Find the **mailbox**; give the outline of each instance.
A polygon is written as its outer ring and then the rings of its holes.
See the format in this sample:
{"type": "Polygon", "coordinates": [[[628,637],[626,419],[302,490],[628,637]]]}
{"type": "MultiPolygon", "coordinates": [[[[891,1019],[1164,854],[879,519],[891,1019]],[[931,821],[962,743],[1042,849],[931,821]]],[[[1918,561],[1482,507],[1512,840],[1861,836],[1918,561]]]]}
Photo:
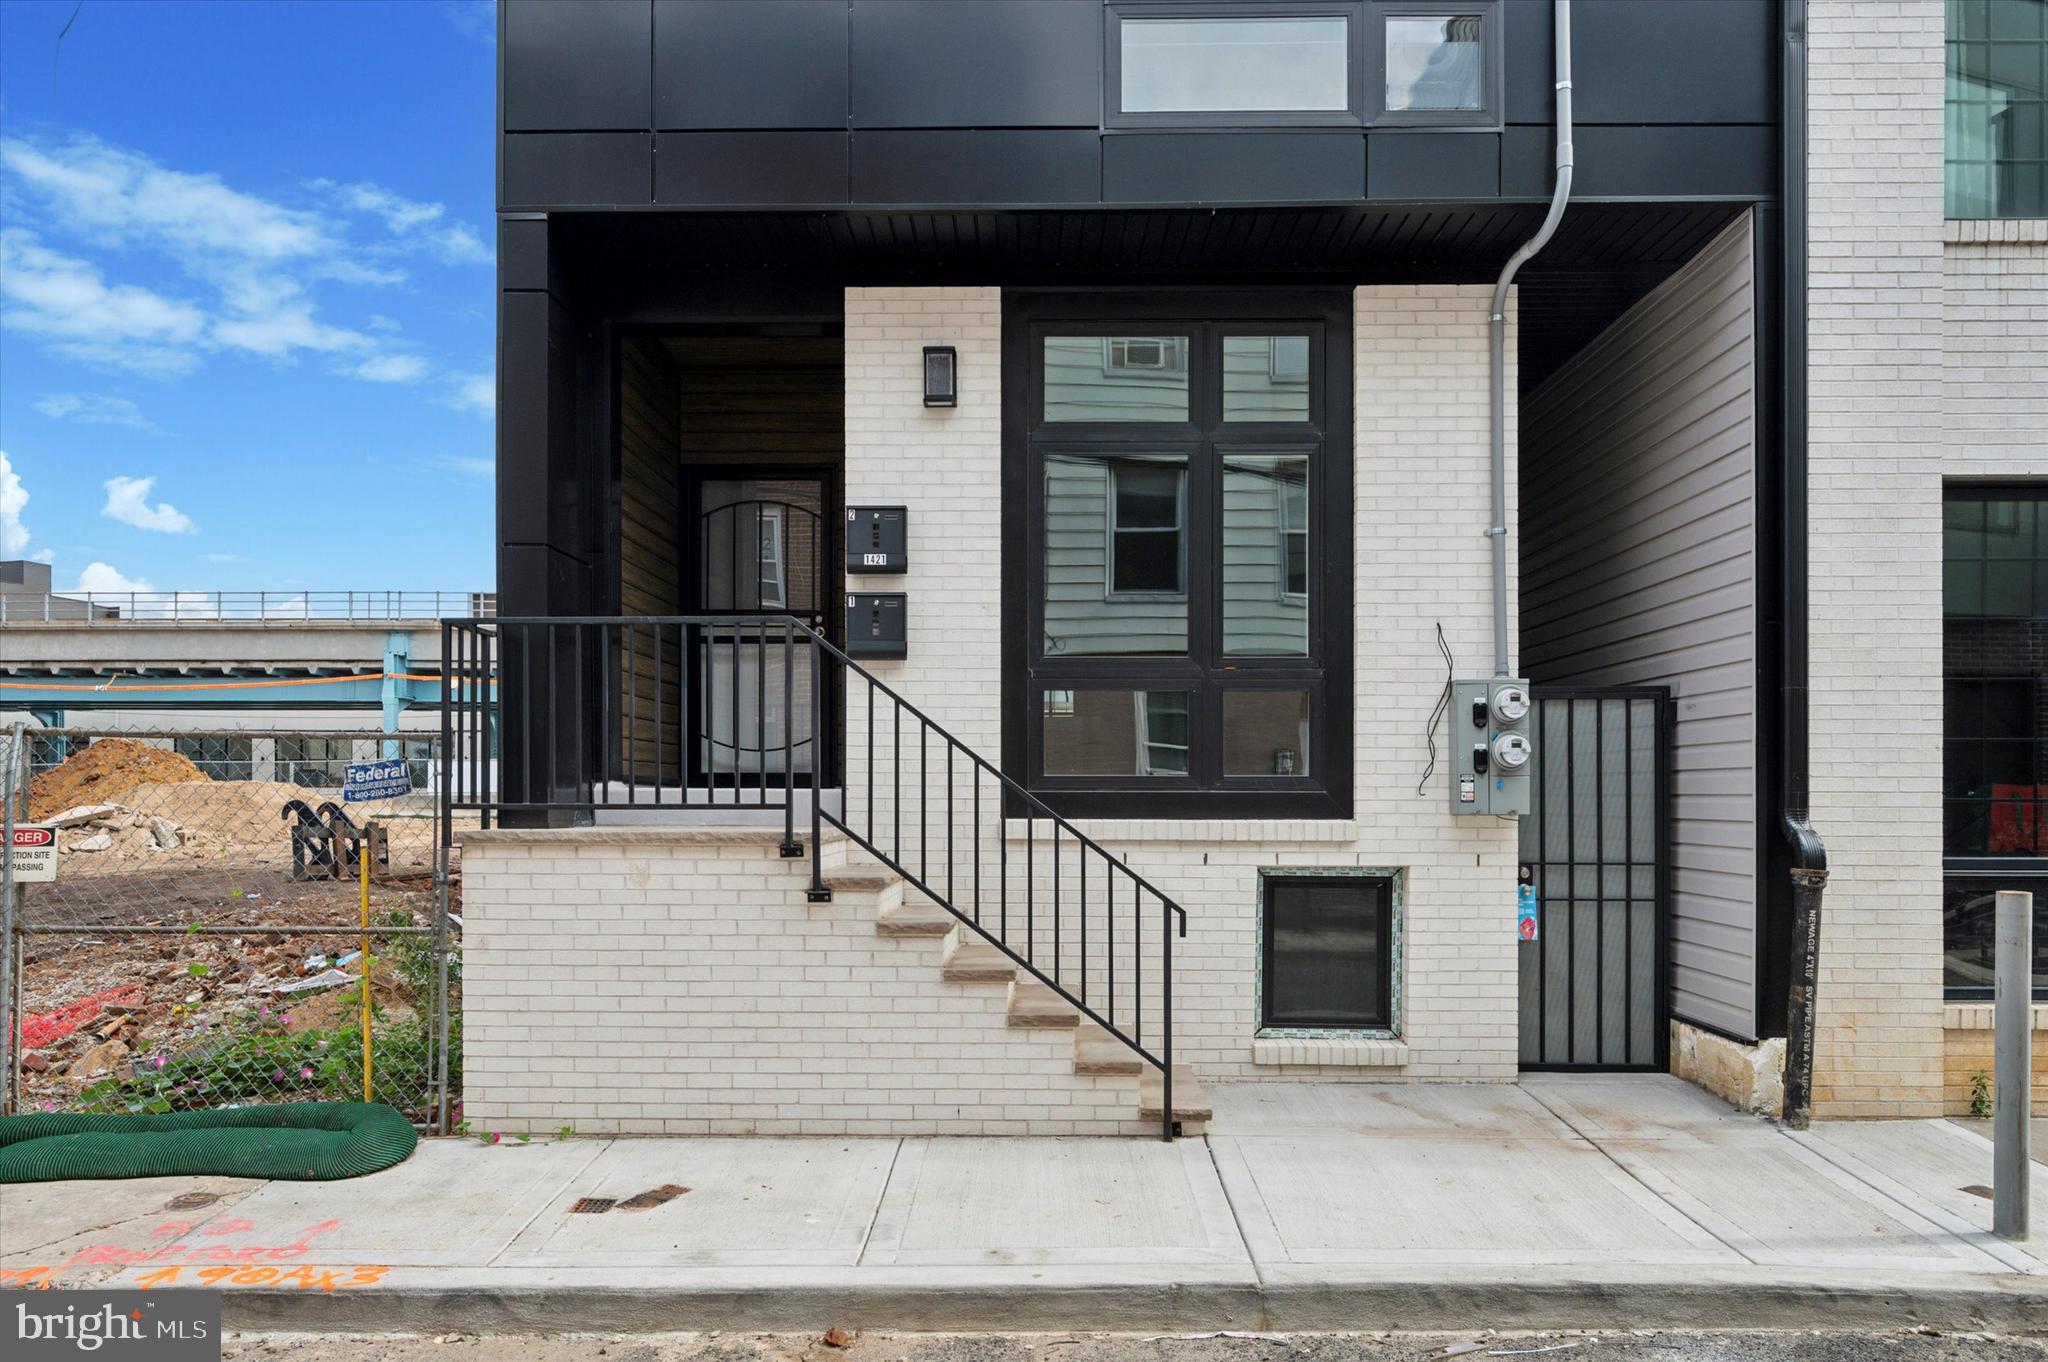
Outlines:
{"type": "Polygon", "coordinates": [[[857,574],[901,574],[907,572],[907,509],[902,506],[878,506],[874,507],[849,507],[847,516],[845,571],[857,574]]]}
{"type": "Polygon", "coordinates": [[[900,593],[849,593],[846,599],[846,654],[855,659],[903,659],[907,657],[907,595],[900,593]]]}

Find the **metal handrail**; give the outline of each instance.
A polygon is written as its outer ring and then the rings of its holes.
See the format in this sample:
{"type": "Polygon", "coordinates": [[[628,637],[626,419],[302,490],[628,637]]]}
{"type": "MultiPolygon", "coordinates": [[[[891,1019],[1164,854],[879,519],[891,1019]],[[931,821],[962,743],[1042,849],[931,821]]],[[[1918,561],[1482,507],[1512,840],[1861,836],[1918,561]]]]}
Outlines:
{"type": "Polygon", "coordinates": [[[486,617],[494,613],[494,593],[386,590],[255,591],[144,591],[0,592],[0,623],[123,624],[293,623],[307,620],[337,622],[441,619],[453,615],[486,617]]]}
{"type": "Polygon", "coordinates": [[[507,813],[591,815],[600,810],[746,807],[783,813],[785,856],[804,854],[796,834],[797,750],[810,750],[810,899],[830,900],[822,857],[823,825],[829,824],[1162,1074],[1162,1134],[1174,1137],[1172,941],[1186,935],[1187,913],[1169,896],[799,618],[781,614],[726,613],[682,616],[507,617],[443,621],[442,809],[476,809],[485,825],[507,813]],[[833,693],[847,716],[857,681],[867,687],[866,821],[855,816],[856,782],[841,773],[838,811],[825,809],[823,763],[830,753],[827,697],[833,693]],[[756,769],[746,770],[736,748],[729,774],[705,770],[706,798],[692,790],[689,744],[716,746],[716,701],[726,696],[734,744],[741,739],[745,650],[752,649],[756,769]],[[1159,901],[1158,1051],[1145,1044],[1143,947],[1146,894],[1159,901]],[[983,921],[982,777],[994,781],[999,916],[983,921]],[[955,810],[956,760],[964,760],[972,802],[972,891],[960,893],[954,874],[965,838],[955,810]],[[483,757],[488,736],[510,703],[520,711],[512,784],[483,757]],[[882,838],[877,823],[876,709],[889,724],[891,838],[882,838]],[[1075,933],[1062,934],[1067,840],[1072,840],[1078,883],[1078,982],[1063,970],[1075,933]],[[1037,828],[1047,823],[1051,848],[1049,957],[1040,948],[1037,828]],[[1130,883],[1128,1015],[1119,1003],[1117,909],[1119,875],[1130,883]],[[1024,820],[1022,932],[1011,929],[1010,823],[1024,820]],[[933,737],[943,764],[945,803],[938,859],[947,868],[944,886],[932,872],[933,737]],[[1103,955],[1090,958],[1089,856],[1102,860],[1103,955]],[[810,653],[808,738],[798,738],[797,650],[810,653]],[[768,678],[780,664],[780,745],[767,740],[768,678]],[[906,787],[917,790],[916,869],[902,839],[906,787]],[[650,723],[655,754],[650,797],[637,762],[650,723]],[[916,728],[918,769],[905,781],[905,716],[916,728]],[[560,721],[533,726],[533,713],[570,717],[566,734],[560,721]],[[1090,976],[1100,966],[1108,986],[1091,999],[1090,976]],[[500,691],[467,683],[491,673],[501,678],[500,691]],[[731,775],[731,800],[719,800],[718,774],[731,775]],[[666,778],[668,742],[674,743],[675,785],[666,778]],[[702,728],[688,728],[694,698],[702,728]],[[781,771],[768,770],[768,758],[781,751],[781,771]]]}

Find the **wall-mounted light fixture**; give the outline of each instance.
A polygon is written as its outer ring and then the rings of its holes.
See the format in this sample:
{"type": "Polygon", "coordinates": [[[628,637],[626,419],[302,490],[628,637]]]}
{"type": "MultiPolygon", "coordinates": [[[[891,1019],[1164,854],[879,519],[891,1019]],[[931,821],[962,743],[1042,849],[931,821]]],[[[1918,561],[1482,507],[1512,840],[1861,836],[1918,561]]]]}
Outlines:
{"type": "Polygon", "coordinates": [[[923,402],[926,407],[940,407],[951,408],[957,406],[957,353],[954,346],[925,346],[923,350],[923,402]]]}

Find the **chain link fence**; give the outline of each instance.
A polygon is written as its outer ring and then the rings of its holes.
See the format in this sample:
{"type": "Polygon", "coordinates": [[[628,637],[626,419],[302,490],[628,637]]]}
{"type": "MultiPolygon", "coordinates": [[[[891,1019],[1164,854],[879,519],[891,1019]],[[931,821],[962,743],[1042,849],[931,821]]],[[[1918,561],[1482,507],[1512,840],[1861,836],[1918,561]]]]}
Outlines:
{"type": "Polygon", "coordinates": [[[359,732],[26,730],[0,784],[11,783],[16,822],[54,830],[57,873],[47,881],[18,877],[5,965],[12,977],[6,1096],[9,1111],[164,1112],[260,1103],[363,1099],[366,1049],[372,1094],[428,1129],[448,1129],[460,1091],[460,878],[443,867],[435,779],[438,738],[359,732]],[[412,793],[351,804],[341,794],[347,765],[394,758],[406,762],[412,793]],[[367,1034],[361,1017],[365,966],[371,1003],[367,1034]]]}

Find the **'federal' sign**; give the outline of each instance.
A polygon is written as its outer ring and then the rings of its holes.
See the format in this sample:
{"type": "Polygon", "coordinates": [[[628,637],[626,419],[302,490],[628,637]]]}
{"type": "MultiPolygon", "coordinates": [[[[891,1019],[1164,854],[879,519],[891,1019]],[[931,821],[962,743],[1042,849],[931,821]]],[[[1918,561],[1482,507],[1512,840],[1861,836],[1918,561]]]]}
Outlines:
{"type": "Polygon", "coordinates": [[[402,796],[411,793],[410,764],[402,758],[372,762],[347,764],[344,775],[343,796],[345,802],[358,802],[402,796]]]}

